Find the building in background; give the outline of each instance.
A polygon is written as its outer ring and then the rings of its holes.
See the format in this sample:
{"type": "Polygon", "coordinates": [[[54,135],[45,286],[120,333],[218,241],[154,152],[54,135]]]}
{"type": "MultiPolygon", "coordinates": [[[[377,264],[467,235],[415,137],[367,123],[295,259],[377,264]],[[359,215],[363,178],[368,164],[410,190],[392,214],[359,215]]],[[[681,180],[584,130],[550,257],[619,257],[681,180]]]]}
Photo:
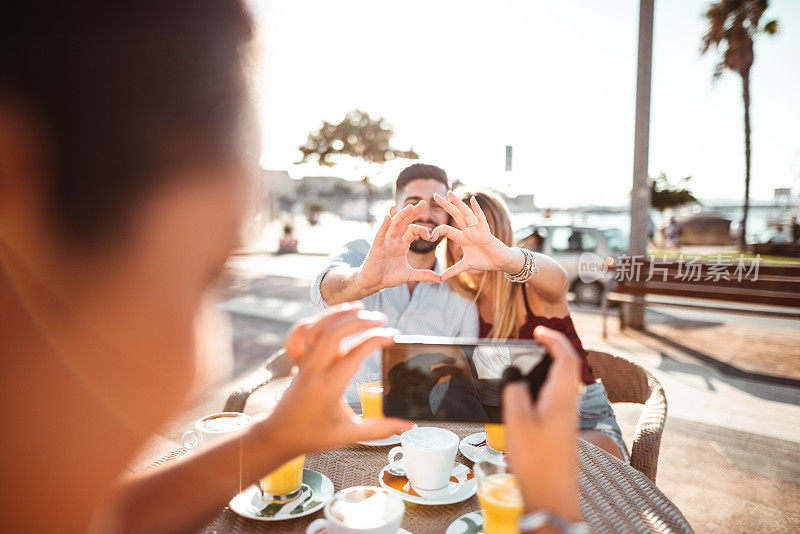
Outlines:
{"type": "Polygon", "coordinates": [[[290,212],[297,198],[298,181],[291,178],[286,170],[262,170],[261,178],[258,185],[259,189],[257,196],[259,204],[259,211],[262,217],[267,221],[275,220],[283,212],[290,212]]]}
{"type": "Polygon", "coordinates": [[[535,198],[534,194],[523,194],[512,197],[502,194],[508,206],[509,210],[513,213],[522,213],[531,212],[536,209],[535,202],[535,198]]]}
{"type": "Polygon", "coordinates": [[[345,219],[362,221],[366,220],[366,204],[369,196],[372,204],[382,201],[390,200],[393,194],[391,183],[380,186],[372,184],[367,185],[362,181],[354,181],[332,176],[307,176],[298,181],[295,200],[301,204],[306,212],[312,209],[333,213],[345,219]],[[371,188],[371,193],[367,192],[367,187],[371,188]]]}

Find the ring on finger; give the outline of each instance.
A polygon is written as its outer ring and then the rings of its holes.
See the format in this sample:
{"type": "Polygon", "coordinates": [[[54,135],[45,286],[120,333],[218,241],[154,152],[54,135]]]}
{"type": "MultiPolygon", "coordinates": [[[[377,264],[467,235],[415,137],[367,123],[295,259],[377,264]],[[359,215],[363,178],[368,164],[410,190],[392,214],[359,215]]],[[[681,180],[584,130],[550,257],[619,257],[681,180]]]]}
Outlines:
{"type": "Polygon", "coordinates": [[[478,225],[479,224],[476,220],[476,222],[469,224],[465,225],[469,228],[470,227],[474,227],[478,225]]]}

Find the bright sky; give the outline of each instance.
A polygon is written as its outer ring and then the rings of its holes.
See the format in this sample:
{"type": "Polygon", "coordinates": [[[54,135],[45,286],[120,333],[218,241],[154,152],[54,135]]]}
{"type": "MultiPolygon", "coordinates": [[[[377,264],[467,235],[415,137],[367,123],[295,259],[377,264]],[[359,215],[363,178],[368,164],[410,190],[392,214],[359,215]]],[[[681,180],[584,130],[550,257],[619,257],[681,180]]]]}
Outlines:
{"type": "MultiPolygon", "coordinates": [[[[262,166],[271,169],[287,169],[293,177],[331,173],[357,179],[356,169],[343,165],[330,169],[291,165],[301,157],[297,148],[324,119],[337,122],[353,107],[384,117],[395,127],[397,148],[413,147],[424,161],[444,166],[451,178],[520,193],[535,193],[538,205],[626,204],[632,181],[636,62],[639,2],[634,0],[492,1],[401,1],[252,0],[261,32],[259,88],[263,139],[262,166]],[[514,145],[513,174],[504,173],[504,146],[514,145]]],[[[672,179],[692,175],[692,190],[702,198],[740,198],[744,188],[743,114],[740,77],[728,71],[716,85],[710,80],[716,56],[699,57],[700,40],[706,26],[701,14],[708,2],[695,0],[656,0],[649,174],[667,173],[672,179]]],[[[772,0],[764,19],[779,18],[781,26],[777,37],[761,36],[757,43],[752,85],[753,166],[751,188],[753,198],[771,199],[774,187],[789,187],[800,193],[800,1],[772,0]]],[[[394,161],[376,181],[392,180],[404,163],[394,161]]]]}

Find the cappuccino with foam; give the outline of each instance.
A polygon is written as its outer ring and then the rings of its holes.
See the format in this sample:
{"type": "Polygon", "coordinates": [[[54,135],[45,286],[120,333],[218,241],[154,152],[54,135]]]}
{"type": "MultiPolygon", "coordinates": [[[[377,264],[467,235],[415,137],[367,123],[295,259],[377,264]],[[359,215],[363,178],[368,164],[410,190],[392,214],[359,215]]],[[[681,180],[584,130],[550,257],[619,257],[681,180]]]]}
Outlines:
{"type": "Polygon", "coordinates": [[[395,534],[399,528],[404,514],[405,506],[402,500],[379,487],[369,486],[358,486],[345,489],[336,494],[324,509],[325,519],[319,519],[309,524],[307,534],[318,533],[324,530],[329,534],[395,534]]]}
{"type": "Polygon", "coordinates": [[[393,448],[389,453],[390,465],[394,470],[403,470],[414,488],[425,490],[436,490],[446,487],[450,479],[459,443],[459,436],[448,430],[436,427],[419,427],[404,432],[401,436],[401,446],[393,448]],[[396,457],[402,453],[402,458],[398,461],[396,457]]]}
{"type": "Polygon", "coordinates": [[[195,423],[195,428],[184,433],[181,439],[182,446],[187,450],[192,450],[200,446],[205,443],[209,442],[231,433],[235,433],[243,430],[250,424],[251,418],[249,415],[237,412],[218,412],[220,413],[211,414],[202,418],[195,423]]]}
{"type": "Polygon", "coordinates": [[[224,412],[207,416],[201,419],[198,425],[203,431],[211,433],[225,433],[239,430],[248,425],[250,421],[250,417],[242,413],[224,412]]]}

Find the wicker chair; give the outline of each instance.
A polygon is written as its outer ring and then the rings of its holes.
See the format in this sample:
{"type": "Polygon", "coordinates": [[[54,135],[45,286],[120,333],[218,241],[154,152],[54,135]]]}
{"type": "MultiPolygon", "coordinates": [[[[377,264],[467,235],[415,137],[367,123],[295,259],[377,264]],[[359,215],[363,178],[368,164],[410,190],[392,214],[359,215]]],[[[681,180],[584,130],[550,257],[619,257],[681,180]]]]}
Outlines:
{"type": "Polygon", "coordinates": [[[655,483],[660,445],[667,412],[667,401],[661,384],[651,373],[641,366],[627,359],[602,352],[588,350],[588,360],[596,377],[601,379],[612,403],[621,402],[643,404],[644,406],[637,423],[631,452],[631,465],[655,483]]]}
{"type": "Polygon", "coordinates": [[[249,397],[254,392],[272,380],[289,376],[291,373],[294,365],[284,349],[280,349],[268,357],[266,361],[253,372],[241,380],[233,391],[229,396],[225,404],[224,411],[229,411],[242,412],[249,397]]]}

